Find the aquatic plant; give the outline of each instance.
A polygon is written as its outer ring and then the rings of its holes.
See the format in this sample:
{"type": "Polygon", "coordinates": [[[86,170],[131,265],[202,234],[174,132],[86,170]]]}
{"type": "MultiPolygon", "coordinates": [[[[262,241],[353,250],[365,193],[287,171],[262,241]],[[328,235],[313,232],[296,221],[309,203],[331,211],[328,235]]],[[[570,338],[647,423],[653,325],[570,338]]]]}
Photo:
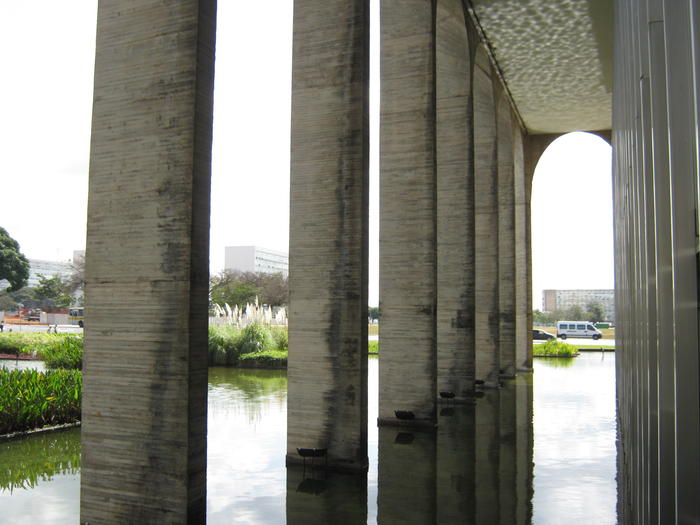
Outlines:
{"type": "Polygon", "coordinates": [[[53,369],[59,368],[64,369],[82,369],[83,349],[83,336],[72,336],[68,335],[61,338],[61,339],[49,345],[44,351],[44,359],[47,367],[53,369]]]}
{"type": "Polygon", "coordinates": [[[80,370],[54,370],[43,372],[29,369],[25,370],[12,370],[0,369],[0,434],[29,430],[49,425],[56,425],[80,421],[82,377],[80,370]]]}
{"type": "Polygon", "coordinates": [[[574,357],[578,355],[576,347],[555,339],[551,339],[543,343],[535,345],[533,352],[534,356],[539,357],[574,357]]]}

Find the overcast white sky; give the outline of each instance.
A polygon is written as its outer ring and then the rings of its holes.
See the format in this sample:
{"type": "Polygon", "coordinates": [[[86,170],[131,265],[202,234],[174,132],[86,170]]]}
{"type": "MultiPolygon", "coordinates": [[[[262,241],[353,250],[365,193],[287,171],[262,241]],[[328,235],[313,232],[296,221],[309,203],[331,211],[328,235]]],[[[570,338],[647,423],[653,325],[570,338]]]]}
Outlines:
{"type": "MultiPolygon", "coordinates": [[[[31,2],[0,2],[0,43],[3,71],[0,87],[0,223],[18,242],[29,259],[70,260],[74,249],[84,249],[96,10],[97,0],[35,0],[31,2]]],[[[253,244],[283,251],[288,250],[289,130],[292,20],[292,0],[249,1],[219,0],[212,179],[211,270],[217,273],[223,266],[224,246],[253,244]]],[[[535,176],[532,201],[534,308],[541,307],[541,288],[609,288],[613,287],[610,148],[601,140],[583,133],[560,138],[545,154],[535,176]]],[[[371,164],[370,304],[377,304],[378,180],[377,141],[372,142],[371,164]]],[[[377,96],[372,96],[372,135],[378,137],[377,96]]],[[[372,77],[378,79],[378,59],[373,58],[372,77]]],[[[377,23],[372,28],[373,42],[377,42],[377,23]]],[[[378,2],[373,2],[373,18],[377,19],[378,2]]]]}

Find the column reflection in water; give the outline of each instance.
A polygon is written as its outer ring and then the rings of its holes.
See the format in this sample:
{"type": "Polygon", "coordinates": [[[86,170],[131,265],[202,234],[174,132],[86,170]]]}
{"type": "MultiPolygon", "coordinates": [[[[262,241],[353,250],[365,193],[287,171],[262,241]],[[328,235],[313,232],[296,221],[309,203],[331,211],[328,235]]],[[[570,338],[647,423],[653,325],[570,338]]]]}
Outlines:
{"type": "Polygon", "coordinates": [[[287,525],[318,523],[367,524],[367,473],[357,474],[343,474],[325,471],[322,460],[317,461],[313,470],[308,461],[306,469],[296,465],[287,467],[287,498],[286,507],[287,525]]]}
{"type": "Polygon", "coordinates": [[[397,427],[379,427],[379,473],[378,520],[379,524],[400,523],[444,523],[526,525],[532,522],[532,374],[525,374],[504,383],[501,389],[487,389],[470,404],[441,404],[437,429],[433,432],[397,427]]]}

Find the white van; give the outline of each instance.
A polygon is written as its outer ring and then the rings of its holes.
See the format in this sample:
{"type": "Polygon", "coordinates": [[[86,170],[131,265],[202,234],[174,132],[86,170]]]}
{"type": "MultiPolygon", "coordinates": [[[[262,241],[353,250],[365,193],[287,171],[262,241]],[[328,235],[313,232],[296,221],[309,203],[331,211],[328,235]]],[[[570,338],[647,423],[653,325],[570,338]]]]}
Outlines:
{"type": "Polygon", "coordinates": [[[590,337],[595,340],[602,338],[602,332],[596,328],[592,323],[583,321],[557,321],[557,337],[564,340],[568,337],[577,337],[579,338],[590,337]]]}

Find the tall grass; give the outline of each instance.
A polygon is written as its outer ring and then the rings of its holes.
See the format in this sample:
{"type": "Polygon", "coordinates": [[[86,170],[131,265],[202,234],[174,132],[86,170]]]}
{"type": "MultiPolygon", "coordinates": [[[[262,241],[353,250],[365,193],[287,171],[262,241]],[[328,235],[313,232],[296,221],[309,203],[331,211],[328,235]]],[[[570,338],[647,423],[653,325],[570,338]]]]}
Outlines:
{"type": "Polygon", "coordinates": [[[232,326],[209,326],[209,340],[208,349],[210,366],[218,366],[237,365],[245,354],[247,360],[251,360],[256,356],[263,360],[271,360],[276,350],[286,353],[288,346],[287,329],[280,327],[271,328],[257,323],[252,323],[242,330],[232,326]],[[274,353],[262,355],[266,352],[274,353]]]}
{"type": "Polygon", "coordinates": [[[5,331],[0,334],[0,353],[5,353],[25,355],[36,355],[40,357],[44,357],[44,353],[47,347],[65,337],[65,334],[55,334],[31,332],[18,332],[20,331],[9,332],[5,331]]]}
{"type": "Polygon", "coordinates": [[[76,422],[80,420],[82,381],[81,371],[76,370],[53,370],[45,372],[39,372],[35,370],[12,370],[0,369],[0,434],[23,431],[44,426],[76,422]]]}
{"type": "Polygon", "coordinates": [[[533,349],[533,353],[535,357],[574,357],[578,355],[576,347],[555,339],[552,339],[540,344],[535,345],[533,349]]]}

